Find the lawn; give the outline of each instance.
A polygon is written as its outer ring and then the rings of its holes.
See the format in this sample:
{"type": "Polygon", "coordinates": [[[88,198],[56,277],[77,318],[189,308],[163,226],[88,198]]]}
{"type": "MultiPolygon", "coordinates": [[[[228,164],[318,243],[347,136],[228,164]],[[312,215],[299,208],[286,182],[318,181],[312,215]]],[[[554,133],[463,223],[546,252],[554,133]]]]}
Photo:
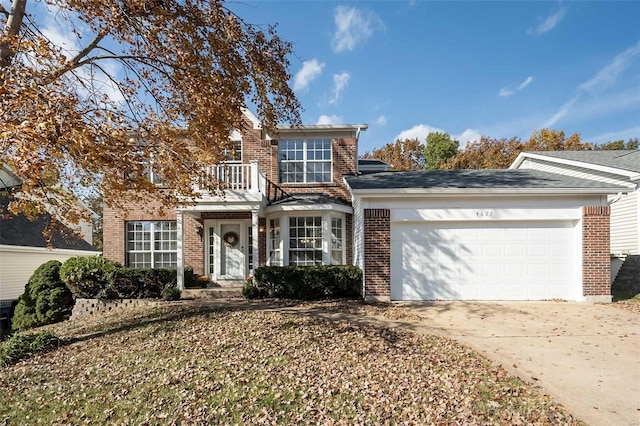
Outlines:
{"type": "Polygon", "coordinates": [[[143,309],[81,321],[66,322],[50,328],[67,342],[55,351],[39,355],[10,367],[0,369],[0,389],[4,390],[0,407],[0,424],[404,424],[578,424],[577,420],[535,388],[508,374],[468,348],[448,339],[398,330],[326,320],[307,315],[255,309],[212,309],[176,305],[143,309]]]}

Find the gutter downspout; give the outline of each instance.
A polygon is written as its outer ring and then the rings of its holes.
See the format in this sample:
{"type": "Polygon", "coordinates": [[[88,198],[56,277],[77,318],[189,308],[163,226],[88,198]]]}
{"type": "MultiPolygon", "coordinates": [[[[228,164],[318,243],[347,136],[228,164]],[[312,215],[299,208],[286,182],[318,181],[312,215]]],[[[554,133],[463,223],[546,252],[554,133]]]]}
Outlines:
{"type": "Polygon", "coordinates": [[[355,138],[356,142],[356,175],[358,175],[360,174],[359,169],[359,145],[358,147],[359,138],[361,131],[361,127],[358,126],[356,132],[355,138]]]}
{"type": "Polygon", "coordinates": [[[610,206],[615,203],[619,201],[623,194],[622,192],[618,192],[618,194],[611,200],[607,202],[607,205],[610,206]]]}

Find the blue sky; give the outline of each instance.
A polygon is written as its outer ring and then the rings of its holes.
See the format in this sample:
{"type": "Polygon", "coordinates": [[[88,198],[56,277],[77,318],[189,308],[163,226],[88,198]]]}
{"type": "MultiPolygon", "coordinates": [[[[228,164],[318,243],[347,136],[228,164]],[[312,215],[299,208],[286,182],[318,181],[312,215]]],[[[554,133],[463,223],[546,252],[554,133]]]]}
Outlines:
{"type": "Polygon", "coordinates": [[[529,138],[533,130],[545,127],[562,130],[567,134],[580,133],[585,141],[595,142],[640,137],[640,1],[537,2],[464,2],[379,1],[373,2],[289,1],[247,1],[231,4],[232,9],[248,22],[255,24],[277,24],[280,36],[292,42],[295,50],[290,70],[293,76],[291,83],[305,110],[302,114],[304,124],[329,123],[368,123],[370,129],[361,135],[360,154],[406,136],[424,139],[430,130],[444,131],[459,139],[462,145],[480,136],[529,138]]]}

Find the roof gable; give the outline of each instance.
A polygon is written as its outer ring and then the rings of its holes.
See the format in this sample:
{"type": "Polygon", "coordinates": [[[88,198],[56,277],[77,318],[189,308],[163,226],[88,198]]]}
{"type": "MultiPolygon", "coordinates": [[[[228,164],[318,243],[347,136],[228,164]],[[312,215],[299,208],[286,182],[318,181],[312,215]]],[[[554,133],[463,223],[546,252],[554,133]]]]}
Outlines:
{"type": "Polygon", "coordinates": [[[518,168],[525,158],[542,159],[558,163],[572,165],[589,169],[604,171],[611,173],[624,175],[634,179],[640,178],[640,150],[584,150],[582,151],[538,151],[522,152],[510,167],[512,169],[518,168]]]}
{"type": "MultiPolygon", "coordinates": [[[[39,247],[43,248],[47,247],[47,242],[42,233],[51,219],[50,215],[46,214],[39,216],[36,220],[30,221],[24,214],[14,215],[7,212],[10,197],[5,194],[0,194],[0,209],[3,213],[0,216],[0,245],[6,245],[30,247],[39,247]]],[[[68,249],[90,251],[98,251],[97,249],[79,236],[65,238],[60,232],[54,230],[51,240],[52,246],[57,249],[68,249]]],[[[63,225],[66,235],[74,236],[73,231],[63,225]]]]}

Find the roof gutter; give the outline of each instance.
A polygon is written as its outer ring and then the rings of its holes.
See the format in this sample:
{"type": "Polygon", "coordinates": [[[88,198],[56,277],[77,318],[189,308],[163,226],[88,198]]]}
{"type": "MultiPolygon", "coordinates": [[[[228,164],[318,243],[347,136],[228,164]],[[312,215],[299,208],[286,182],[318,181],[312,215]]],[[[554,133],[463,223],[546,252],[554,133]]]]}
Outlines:
{"type": "Polygon", "coordinates": [[[549,189],[533,188],[523,188],[519,189],[503,188],[399,188],[377,189],[355,189],[349,186],[349,188],[353,195],[369,197],[378,197],[387,198],[402,196],[418,197],[419,196],[476,196],[481,197],[499,195],[529,196],[532,195],[538,196],[553,195],[599,195],[623,193],[628,193],[631,189],[624,188],[619,186],[606,188],[553,188],[549,189]]]}

